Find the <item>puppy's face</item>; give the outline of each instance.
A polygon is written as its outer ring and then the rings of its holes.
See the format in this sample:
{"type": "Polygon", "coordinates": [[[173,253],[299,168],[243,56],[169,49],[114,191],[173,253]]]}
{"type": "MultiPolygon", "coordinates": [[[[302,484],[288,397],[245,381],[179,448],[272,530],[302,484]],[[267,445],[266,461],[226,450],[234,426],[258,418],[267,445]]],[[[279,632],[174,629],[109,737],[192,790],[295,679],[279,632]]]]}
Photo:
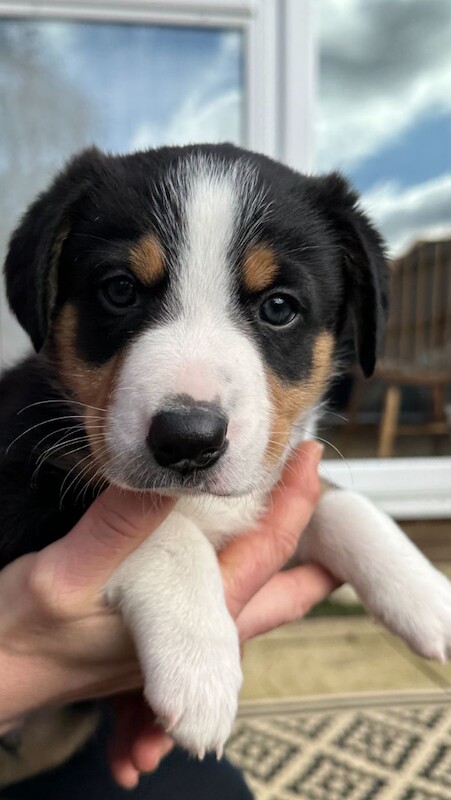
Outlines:
{"type": "Polygon", "coordinates": [[[343,252],[347,245],[349,262],[360,256],[366,294],[376,310],[370,333],[359,331],[361,360],[374,360],[377,320],[382,308],[383,258],[378,237],[355,208],[355,199],[341,179],[317,180],[304,178],[271,161],[227,146],[160,150],[121,158],[107,158],[91,152],[80,175],[80,160],[59,178],[75,196],[51,234],[38,281],[45,286],[39,318],[32,318],[34,339],[46,337],[46,350],[55,363],[66,392],[85,407],[86,427],[96,467],[109,480],[132,488],[203,492],[225,495],[242,494],[274,479],[286,454],[322,396],[332,374],[338,343],[353,299],[352,274],[343,252]]]}

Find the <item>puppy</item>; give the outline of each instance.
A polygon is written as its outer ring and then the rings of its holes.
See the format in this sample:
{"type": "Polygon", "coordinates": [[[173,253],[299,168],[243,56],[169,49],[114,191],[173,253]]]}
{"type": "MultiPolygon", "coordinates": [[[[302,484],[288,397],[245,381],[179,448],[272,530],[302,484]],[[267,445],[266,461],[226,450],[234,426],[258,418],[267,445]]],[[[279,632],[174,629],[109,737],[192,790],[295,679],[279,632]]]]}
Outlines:
{"type": "MultiPolygon", "coordinates": [[[[33,342],[36,353],[3,377],[0,395],[0,551],[2,564],[64,535],[107,484],[175,495],[179,500],[166,522],[123,563],[105,587],[105,600],[120,610],[133,635],[145,679],[145,697],[178,744],[201,756],[207,749],[221,752],[234,720],[241,677],[237,632],[226,608],[215,551],[257,519],[291,449],[313,431],[319,405],[338,367],[342,344],[352,329],[359,361],[367,377],[373,370],[387,310],[387,270],[381,238],[357,205],[357,197],[340,174],[307,178],[269,159],[229,145],[196,145],[111,157],[91,148],[74,159],[29,209],[12,238],[5,263],[9,304],[33,342]]],[[[389,518],[352,491],[326,490],[299,547],[298,559],[319,562],[340,579],[352,583],[368,610],[425,657],[445,660],[451,643],[451,595],[449,582],[421,555],[389,518]]]]}

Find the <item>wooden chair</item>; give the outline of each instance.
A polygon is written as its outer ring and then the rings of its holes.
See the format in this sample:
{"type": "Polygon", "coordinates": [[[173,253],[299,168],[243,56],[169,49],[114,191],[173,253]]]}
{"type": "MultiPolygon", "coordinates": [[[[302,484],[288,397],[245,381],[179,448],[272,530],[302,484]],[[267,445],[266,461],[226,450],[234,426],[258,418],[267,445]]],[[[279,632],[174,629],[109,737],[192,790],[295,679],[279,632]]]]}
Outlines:
{"type": "Polygon", "coordinates": [[[451,239],[441,241],[416,243],[406,255],[392,262],[391,283],[391,310],[385,338],[384,352],[376,374],[387,384],[379,438],[378,456],[383,457],[392,456],[395,437],[399,435],[424,435],[441,436],[450,434],[445,412],[447,387],[451,385],[451,239]],[[432,399],[432,418],[423,424],[398,424],[403,386],[422,386],[430,390],[432,399]]]}

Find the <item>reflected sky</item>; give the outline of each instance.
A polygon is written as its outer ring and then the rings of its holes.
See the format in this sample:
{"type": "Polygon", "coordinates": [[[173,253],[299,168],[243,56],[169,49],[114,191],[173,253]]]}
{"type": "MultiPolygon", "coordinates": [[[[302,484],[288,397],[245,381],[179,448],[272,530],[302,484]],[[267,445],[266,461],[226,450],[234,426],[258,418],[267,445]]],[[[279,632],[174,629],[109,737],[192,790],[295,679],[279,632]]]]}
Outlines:
{"type": "Polygon", "coordinates": [[[413,241],[422,237],[439,237],[451,234],[451,5],[447,0],[321,0],[316,5],[320,40],[319,102],[317,120],[317,167],[322,170],[341,168],[364,194],[364,203],[378,221],[394,253],[400,253],[413,241]]]}
{"type": "MultiPolygon", "coordinates": [[[[68,114],[65,101],[72,96],[75,113],[83,105],[83,112],[75,118],[69,113],[69,120],[74,124],[73,139],[80,143],[95,141],[104,148],[115,152],[162,144],[204,140],[242,140],[242,81],[241,32],[233,30],[54,21],[4,20],[0,25],[0,88],[11,96],[8,110],[16,124],[27,122],[27,110],[17,102],[28,81],[28,96],[33,107],[33,94],[47,102],[39,108],[39,116],[48,117],[49,141],[53,140],[51,123],[58,111],[68,114]],[[43,87],[38,83],[51,85],[55,90],[43,98],[43,87]]],[[[4,146],[0,129],[0,154],[4,146]]]]}

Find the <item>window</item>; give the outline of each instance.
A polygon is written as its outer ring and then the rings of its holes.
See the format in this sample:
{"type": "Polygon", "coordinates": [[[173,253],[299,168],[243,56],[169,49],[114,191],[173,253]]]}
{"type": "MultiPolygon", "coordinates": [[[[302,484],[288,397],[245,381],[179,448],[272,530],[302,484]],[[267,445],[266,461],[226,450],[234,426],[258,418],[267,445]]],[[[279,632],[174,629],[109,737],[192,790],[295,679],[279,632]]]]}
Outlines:
{"type": "MultiPolygon", "coordinates": [[[[451,50],[451,6],[447,0],[419,3],[414,0],[318,0],[316,11],[318,38],[318,86],[315,136],[316,168],[322,171],[341,169],[362,193],[362,201],[387,241],[391,264],[391,308],[383,353],[374,378],[364,383],[357,368],[352,367],[332,392],[333,414],[325,416],[323,435],[339,447],[345,458],[422,458],[403,466],[380,464],[365,465],[374,487],[384,473],[393,477],[393,492],[399,492],[398,474],[417,486],[419,505],[432,490],[428,479],[435,471],[434,486],[440,482],[439,468],[445,471],[447,486],[443,484],[443,499],[451,494],[451,426],[451,50]],[[344,426],[341,414],[350,421],[344,426]]],[[[417,513],[428,514],[426,501],[417,513]]]]}

